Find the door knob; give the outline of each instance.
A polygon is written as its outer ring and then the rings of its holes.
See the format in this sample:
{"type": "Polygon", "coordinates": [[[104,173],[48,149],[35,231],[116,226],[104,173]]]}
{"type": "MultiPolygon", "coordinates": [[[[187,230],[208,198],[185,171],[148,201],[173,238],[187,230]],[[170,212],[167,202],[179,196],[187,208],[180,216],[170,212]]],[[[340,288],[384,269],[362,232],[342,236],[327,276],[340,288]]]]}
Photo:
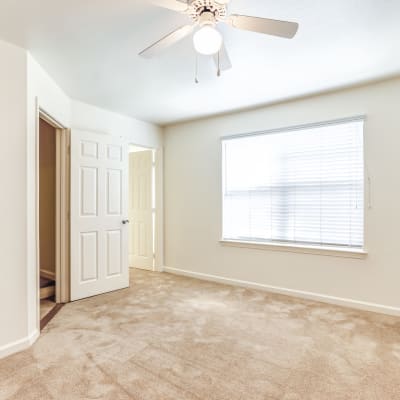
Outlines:
{"type": "Polygon", "coordinates": [[[126,225],[124,224],[129,224],[130,221],[128,220],[124,220],[123,219],[122,224],[126,225]]]}

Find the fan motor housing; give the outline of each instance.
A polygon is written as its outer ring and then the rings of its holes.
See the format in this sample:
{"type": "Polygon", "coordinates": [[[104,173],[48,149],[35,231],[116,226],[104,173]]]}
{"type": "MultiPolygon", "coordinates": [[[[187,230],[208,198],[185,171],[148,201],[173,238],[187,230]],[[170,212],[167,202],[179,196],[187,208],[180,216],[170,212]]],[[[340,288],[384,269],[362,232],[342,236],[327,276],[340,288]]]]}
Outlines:
{"type": "Polygon", "coordinates": [[[190,4],[187,14],[196,22],[202,22],[201,20],[205,21],[210,18],[210,14],[212,14],[214,18],[214,22],[222,20],[226,18],[227,12],[226,5],[217,3],[213,0],[195,0],[190,4]],[[206,14],[205,17],[201,15],[206,14]]]}

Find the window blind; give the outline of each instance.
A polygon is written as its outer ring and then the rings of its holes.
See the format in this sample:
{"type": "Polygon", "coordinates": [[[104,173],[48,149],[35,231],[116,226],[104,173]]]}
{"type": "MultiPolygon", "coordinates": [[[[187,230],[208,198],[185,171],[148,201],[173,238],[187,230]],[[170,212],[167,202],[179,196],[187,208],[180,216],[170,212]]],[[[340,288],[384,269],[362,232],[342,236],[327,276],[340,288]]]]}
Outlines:
{"type": "Polygon", "coordinates": [[[277,132],[229,138],[223,140],[223,239],[263,242],[274,242],[358,248],[362,248],[364,244],[364,188],[363,119],[298,128],[277,132]]]}

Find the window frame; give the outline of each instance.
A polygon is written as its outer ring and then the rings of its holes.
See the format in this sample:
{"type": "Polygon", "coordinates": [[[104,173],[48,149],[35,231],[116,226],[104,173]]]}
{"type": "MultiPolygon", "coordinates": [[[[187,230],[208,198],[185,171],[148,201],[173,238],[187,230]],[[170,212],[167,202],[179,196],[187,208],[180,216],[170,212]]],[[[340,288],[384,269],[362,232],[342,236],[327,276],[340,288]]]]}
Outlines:
{"type": "Polygon", "coordinates": [[[363,258],[367,256],[367,210],[372,208],[371,201],[371,181],[366,161],[366,136],[367,128],[366,123],[367,119],[366,115],[357,115],[344,118],[323,121],[290,126],[246,133],[241,133],[223,136],[220,137],[220,163],[221,167],[220,184],[220,236],[219,243],[223,246],[263,250],[290,252],[352,258],[363,258]],[[363,137],[364,196],[363,225],[363,246],[359,248],[335,245],[302,244],[298,243],[262,240],[263,241],[249,240],[240,240],[224,238],[224,198],[225,176],[226,167],[225,165],[224,142],[228,140],[232,140],[254,136],[273,134],[277,134],[315,128],[349,123],[359,121],[364,122],[363,137]]]}

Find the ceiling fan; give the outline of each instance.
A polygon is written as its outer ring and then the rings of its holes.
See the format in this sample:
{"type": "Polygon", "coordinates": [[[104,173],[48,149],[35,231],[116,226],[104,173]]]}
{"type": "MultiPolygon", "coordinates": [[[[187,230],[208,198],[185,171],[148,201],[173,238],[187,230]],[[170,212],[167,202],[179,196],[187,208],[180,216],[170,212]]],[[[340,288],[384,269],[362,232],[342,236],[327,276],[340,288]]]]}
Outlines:
{"type": "Polygon", "coordinates": [[[185,25],[168,34],[155,43],[143,50],[139,55],[148,58],[153,57],[166,48],[176,43],[189,35],[196,30],[193,36],[194,49],[200,54],[213,56],[219,70],[226,70],[231,69],[232,65],[226,49],[223,42],[223,38],[221,34],[215,27],[220,23],[224,23],[234,28],[291,39],[296,35],[299,26],[298,23],[264,18],[233,14],[229,15],[227,8],[230,0],[189,0],[185,2],[178,0],[150,0],[154,5],[188,15],[193,20],[192,24],[185,25]]]}

